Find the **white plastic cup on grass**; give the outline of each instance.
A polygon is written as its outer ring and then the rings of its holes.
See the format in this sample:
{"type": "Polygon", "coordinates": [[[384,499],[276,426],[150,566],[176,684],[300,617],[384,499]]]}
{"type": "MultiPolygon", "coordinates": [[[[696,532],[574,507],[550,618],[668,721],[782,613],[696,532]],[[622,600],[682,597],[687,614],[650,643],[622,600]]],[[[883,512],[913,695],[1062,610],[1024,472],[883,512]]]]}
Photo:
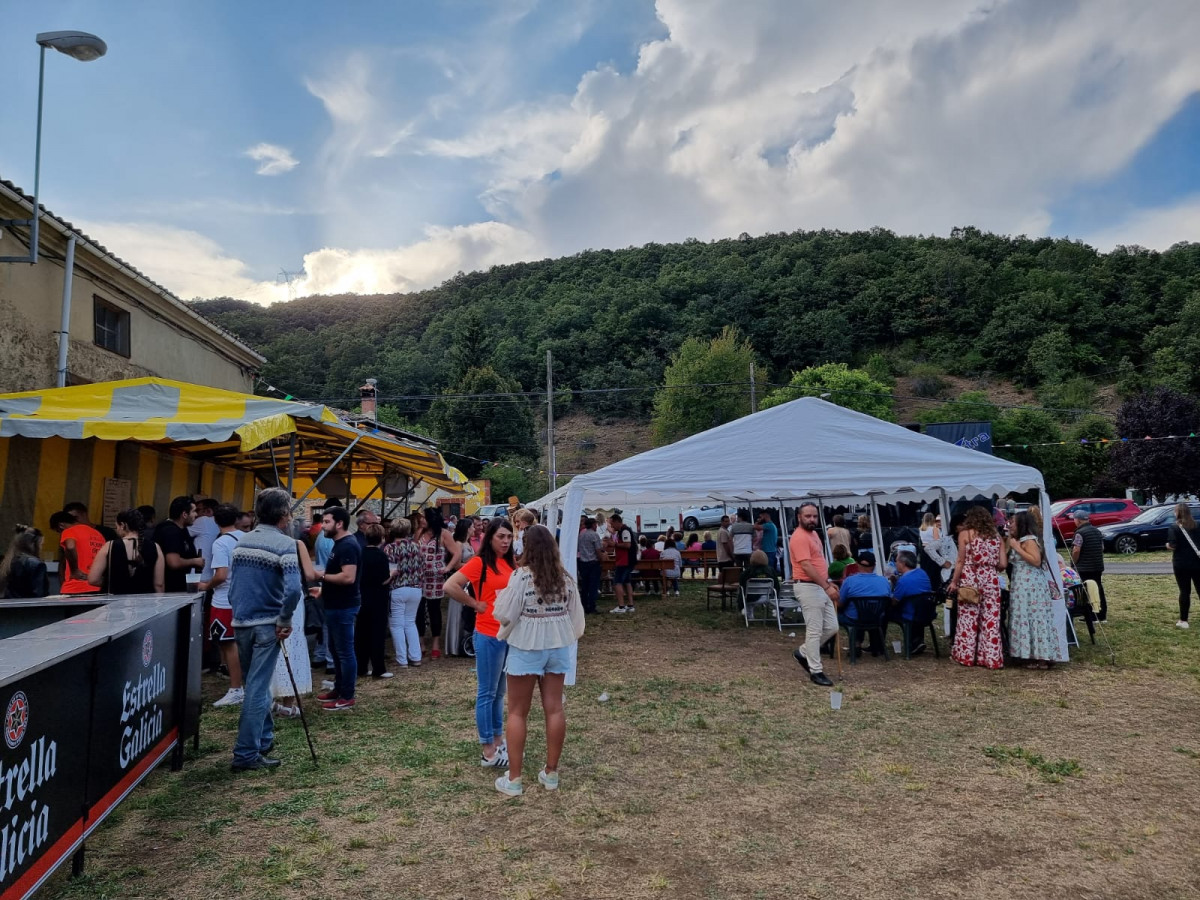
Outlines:
{"type": "Polygon", "coordinates": [[[840,710],[842,706],[843,692],[834,690],[830,694],[831,709],[836,710],[840,710]]]}
{"type": "Polygon", "coordinates": [[[898,640],[893,640],[893,650],[895,654],[899,655],[902,651],[902,641],[898,640]]]}

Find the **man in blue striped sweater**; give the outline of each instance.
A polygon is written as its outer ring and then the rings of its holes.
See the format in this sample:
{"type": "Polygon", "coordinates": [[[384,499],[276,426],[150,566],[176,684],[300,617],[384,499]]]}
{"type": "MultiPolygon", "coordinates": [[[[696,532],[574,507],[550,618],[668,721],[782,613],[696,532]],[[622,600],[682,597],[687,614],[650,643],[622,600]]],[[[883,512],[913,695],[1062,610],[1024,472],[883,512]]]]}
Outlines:
{"type": "Polygon", "coordinates": [[[258,526],[240,539],[231,556],[229,599],[233,610],[233,623],[244,682],[245,693],[233,755],[232,769],[236,772],[278,767],[281,760],[268,756],[274,745],[274,726],[271,710],[270,685],[282,641],[290,635],[293,611],[304,596],[295,539],[286,531],[290,525],[292,498],[288,492],[277,487],[260,492],[255,504],[258,526]]]}

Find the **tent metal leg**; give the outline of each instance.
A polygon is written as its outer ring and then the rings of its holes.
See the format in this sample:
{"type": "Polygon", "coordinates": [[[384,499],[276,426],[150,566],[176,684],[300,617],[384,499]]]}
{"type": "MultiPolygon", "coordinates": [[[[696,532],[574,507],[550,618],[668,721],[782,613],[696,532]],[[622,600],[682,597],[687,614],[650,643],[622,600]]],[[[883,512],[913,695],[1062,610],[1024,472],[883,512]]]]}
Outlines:
{"type": "Polygon", "coordinates": [[[297,447],[297,436],[295,432],[290,435],[289,448],[288,478],[287,487],[289,495],[294,495],[295,472],[297,447]]]}
{"type": "Polygon", "coordinates": [[[365,434],[359,434],[325,470],[315,479],[313,483],[303,495],[294,502],[290,511],[294,514],[296,510],[300,508],[303,502],[352,450],[365,434]]]}
{"type": "Polygon", "coordinates": [[[871,525],[874,535],[873,539],[876,562],[876,574],[884,574],[883,566],[886,555],[887,548],[882,546],[883,542],[883,534],[878,512],[878,507],[874,495],[868,495],[871,525]]]}
{"type": "Polygon", "coordinates": [[[377,491],[381,491],[385,483],[386,477],[386,473],[379,478],[376,484],[355,506],[350,512],[351,517],[356,515],[369,499],[374,496],[377,491]]]}

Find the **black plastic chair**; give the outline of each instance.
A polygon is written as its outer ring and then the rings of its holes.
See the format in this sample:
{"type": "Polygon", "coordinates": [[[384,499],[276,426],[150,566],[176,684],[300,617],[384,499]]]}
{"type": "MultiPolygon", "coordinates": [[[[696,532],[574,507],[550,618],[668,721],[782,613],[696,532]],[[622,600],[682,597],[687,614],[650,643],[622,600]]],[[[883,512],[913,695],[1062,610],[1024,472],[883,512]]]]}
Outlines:
{"type": "Polygon", "coordinates": [[[892,599],[887,596],[864,597],[853,596],[848,599],[848,606],[856,611],[856,620],[850,620],[844,612],[839,614],[839,626],[847,630],[851,665],[857,663],[859,631],[878,634],[883,656],[886,662],[888,658],[886,643],[886,610],[892,599]]]}
{"type": "Polygon", "coordinates": [[[940,658],[940,651],[934,626],[937,616],[937,607],[935,595],[931,593],[922,593],[905,599],[913,605],[914,615],[912,621],[899,621],[903,634],[903,642],[904,656],[906,660],[911,659],[914,629],[919,639],[923,638],[925,629],[928,629],[936,657],[940,658]]]}

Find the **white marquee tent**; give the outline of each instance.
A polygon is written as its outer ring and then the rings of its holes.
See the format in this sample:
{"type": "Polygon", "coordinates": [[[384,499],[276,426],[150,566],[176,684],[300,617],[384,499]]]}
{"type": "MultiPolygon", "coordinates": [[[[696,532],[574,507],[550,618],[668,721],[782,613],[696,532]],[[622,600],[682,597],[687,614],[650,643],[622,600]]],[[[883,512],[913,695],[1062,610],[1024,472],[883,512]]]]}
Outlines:
{"type": "MultiPolygon", "coordinates": [[[[577,522],[584,508],[694,502],[705,497],[732,505],[790,508],[809,498],[833,506],[836,501],[861,498],[870,506],[874,533],[881,534],[876,504],[940,500],[945,510],[948,500],[1038,490],[1047,547],[1054,547],[1045,483],[1040,471],[973,450],[963,448],[815,398],[800,398],[576,477],[567,485],[529,505],[544,511],[543,521],[555,521],[556,512],[563,513],[560,549],[565,565],[574,573],[578,531],[568,524],[577,522]]],[[[1067,659],[1066,608],[1061,599],[1055,604],[1062,659],[1067,659]]]]}

